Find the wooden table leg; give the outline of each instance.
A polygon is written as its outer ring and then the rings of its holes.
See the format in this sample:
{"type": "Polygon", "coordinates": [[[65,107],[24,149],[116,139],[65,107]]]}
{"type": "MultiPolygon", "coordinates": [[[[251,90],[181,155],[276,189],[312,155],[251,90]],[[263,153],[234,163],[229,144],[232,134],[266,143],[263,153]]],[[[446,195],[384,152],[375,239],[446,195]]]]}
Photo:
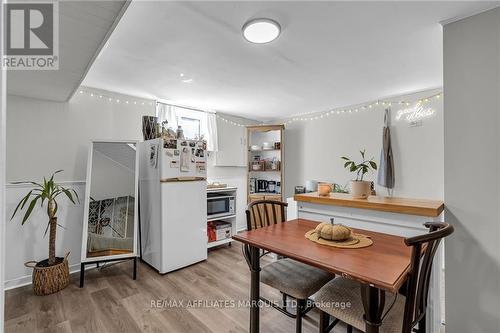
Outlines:
{"type": "Polygon", "coordinates": [[[365,333],[378,333],[380,325],[382,324],[381,317],[384,310],[385,302],[385,291],[379,289],[375,287],[363,284],[361,286],[361,296],[365,313],[364,318],[366,325],[365,333]]]}
{"type": "Polygon", "coordinates": [[[251,273],[250,298],[250,333],[259,333],[259,314],[260,292],[260,252],[258,248],[246,245],[244,251],[251,273]]]}

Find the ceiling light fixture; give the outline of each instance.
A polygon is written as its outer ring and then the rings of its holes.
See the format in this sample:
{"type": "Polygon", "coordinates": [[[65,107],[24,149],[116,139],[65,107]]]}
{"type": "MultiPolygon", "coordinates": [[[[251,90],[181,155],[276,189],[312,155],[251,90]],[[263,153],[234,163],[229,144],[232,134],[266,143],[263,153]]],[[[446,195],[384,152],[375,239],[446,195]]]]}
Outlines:
{"type": "Polygon", "coordinates": [[[254,19],[247,22],[243,25],[242,30],[243,35],[246,40],[252,43],[261,44],[268,43],[276,39],[280,35],[281,29],[279,23],[271,19],[263,18],[257,18],[259,19],[254,19]]]}

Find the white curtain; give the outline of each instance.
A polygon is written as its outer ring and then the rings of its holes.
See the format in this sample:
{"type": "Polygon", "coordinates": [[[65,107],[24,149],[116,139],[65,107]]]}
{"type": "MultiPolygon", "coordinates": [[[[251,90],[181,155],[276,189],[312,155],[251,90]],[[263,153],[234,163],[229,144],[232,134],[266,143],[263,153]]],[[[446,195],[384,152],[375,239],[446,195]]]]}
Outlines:
{"type": "Polygon", "coordinates": [[[218,151],[218,142],[217,129],[216,114],[212,113],[206,113],[206,123],[205,136],[207,140],[207,150],[210,151],[218,151]]]}
{"type": "Polygon", "coordinates": [[[167,127],[171,127],[175,131],[178,125],[178,117],[186,116],[191,118],[200,119],[200,133],[207,142],[207,151],[218,151],[217,131],[216,114],[214,113],[193,110],[175,106],[161,103],[157,103],[156,114],[160,123],[166,120],[168,121],[167,127]]]}
{"type": "Polygon", "coordinates": [[[167,129],[169,127],[171,127],[174,131],[176,130],[178,125],[177,118],[177,107],[170,105],[161,103],[157,103],[156,110],[156,114],[160,123],[161,124],[164,120],[168,121],[167,129]]]}

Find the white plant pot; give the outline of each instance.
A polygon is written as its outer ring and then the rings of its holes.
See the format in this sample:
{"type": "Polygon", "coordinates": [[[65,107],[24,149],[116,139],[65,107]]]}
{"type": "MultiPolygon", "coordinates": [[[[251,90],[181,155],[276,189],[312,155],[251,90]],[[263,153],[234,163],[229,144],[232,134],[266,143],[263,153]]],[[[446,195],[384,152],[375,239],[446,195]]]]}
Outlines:
{"type": "Polygon", "coordinates": [[[351,183],[351,196],[355,199],[366,199],[371,193],[371,182],[369,181],[362,181],[352,180],[351,183]]]}

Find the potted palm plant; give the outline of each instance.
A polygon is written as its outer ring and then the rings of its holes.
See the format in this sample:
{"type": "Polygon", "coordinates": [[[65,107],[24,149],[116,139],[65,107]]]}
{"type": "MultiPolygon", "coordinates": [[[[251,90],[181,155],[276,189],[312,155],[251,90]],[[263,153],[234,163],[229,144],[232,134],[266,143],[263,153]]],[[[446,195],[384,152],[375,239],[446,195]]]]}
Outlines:
{"type": "Polygon", "coordinates": [[[373,157],[369,160],[365,159],[365,150],[360,151],[362,159],[361,163],[357,163],[345,156],[341,157],[345,162],[343,166],[351,172],[356,173],[356,179],[351,181],[351,194],[353,198],[360,199],[366,199],[371,193],[371,182],[363,180],[365,175],[370,169],[377,170],[377,164],[373,161],[373,157]]]}
{"type": "Polygon", "coordinates": [[[54,181],[54,176],[64,170],[57,170],[48,180],[44,177],[42,182],[39,183],[30,181],[22,182],[16,182],[13,184],[28,184],[34,187],[20,200],[13,213],[11,219],[12,220],[18,211],[22,211],[26,207],[27,207],[21,222],[22,225],[27,222],[38,202],[43,207],[44,203],[47,202],[47,208],[48,222],[45,231],[45,235],[49,232],[49,254],[47,259],[37,262],[31,260],[24,265],[34,269],[32,278],[34,294],[39,295],[46,295],[54,293],[65,288],[69,283],[68,252],[64,258],[55,256],[56,251],[55,247],[56,239],[56,229],[58,225],[56,216],[58,209],[58,204],[57,200],[60,195],[67,197],[73,204],[76,204],[75,200],[79,202],[78,195],[74,189],[64,187],[54,181]]]}

